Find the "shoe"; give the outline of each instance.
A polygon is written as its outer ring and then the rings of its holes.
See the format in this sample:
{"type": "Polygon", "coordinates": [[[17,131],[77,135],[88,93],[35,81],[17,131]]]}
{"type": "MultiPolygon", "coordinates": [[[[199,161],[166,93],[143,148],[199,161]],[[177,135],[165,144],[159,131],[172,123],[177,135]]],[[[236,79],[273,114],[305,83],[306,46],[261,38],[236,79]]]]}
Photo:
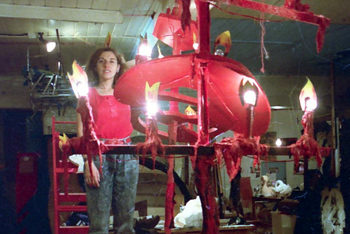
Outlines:
{"type": "Polygon", "coordinates": [[[161,218],[157,215],[155,216],[148,216],[142,217],[138,219],[136,219],[135,225],[135,229],[153,229],[158,223],[160,219],[161,218]]]}
{"type": "Polygon", "coordinates": [[[241,225],[246,224],[246,221],[242,218],[237,216],[237,217],[230,218],[229,223],[228,221],[228,225],[241,225]]]}

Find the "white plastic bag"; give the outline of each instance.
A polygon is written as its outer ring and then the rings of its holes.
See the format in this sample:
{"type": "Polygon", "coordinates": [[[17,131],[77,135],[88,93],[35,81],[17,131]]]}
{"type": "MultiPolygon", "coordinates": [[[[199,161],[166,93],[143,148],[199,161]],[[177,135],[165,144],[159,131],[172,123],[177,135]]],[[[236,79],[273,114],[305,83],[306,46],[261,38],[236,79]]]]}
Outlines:
{"type": "Polygon", "coordinates": [[[180,213],[176,215],[174,219],[174,223],[175,227],[179,228],[190,227],[201,227],[203,219],[202,212],[201,202],[199,196],[197,196],[196,199],[193,199],[187,202],[184,208],[180,213]]]}

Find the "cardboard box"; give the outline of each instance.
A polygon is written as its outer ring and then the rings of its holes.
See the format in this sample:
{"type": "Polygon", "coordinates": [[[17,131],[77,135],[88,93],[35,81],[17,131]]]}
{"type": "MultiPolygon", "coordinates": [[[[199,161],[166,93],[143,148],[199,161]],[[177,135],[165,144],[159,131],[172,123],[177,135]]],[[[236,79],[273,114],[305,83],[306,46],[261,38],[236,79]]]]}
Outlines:
{"type": "Polygon", "coordinates": [[[272,233],[275,234],[293,234],[294,232],[295,225],[296,221],[296,216],[294,215],[289,215],[283,214],[277,211],[273,211],[272,213],[271,211],[272,223],[272,233]]]}

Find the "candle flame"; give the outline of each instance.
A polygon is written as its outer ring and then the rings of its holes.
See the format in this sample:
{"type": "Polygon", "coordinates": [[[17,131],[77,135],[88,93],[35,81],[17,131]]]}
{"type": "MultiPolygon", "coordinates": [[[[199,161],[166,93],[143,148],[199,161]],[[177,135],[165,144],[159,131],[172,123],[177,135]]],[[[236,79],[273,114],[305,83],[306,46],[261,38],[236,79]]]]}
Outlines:
{"type": "Polygon", "coordinates": [[[219,45],[224,46],[225,48],[225,56],[227,56],[230,50],[232,44],[231,39],[230,31],[226,31],[217,36],[214,43],[214,48],[215,48],[219,45]]]}
{"type": "Polygon", "coordinates": [[[151,87],[147,81],[146,83],[145,90],[145,94],[146,102],[151,101],[157,101],[158,97],[158,92],[160,84],[160,82],[158,82],[154,83],[151,87]]]}
{"type": "Polygon", "coordinates": [[[158,110],[158,104],[157,106],[158,98],[158,94],[160,83],[161,82],[157,82],[150,86],[148,82],[146,82],[145,91],[145,97],[147,108],[147,115],[150,116],[154,116],[158,110]]]}
{"type": "Polygon", "coordinates": [[[148,42],[147,35],[147,34],[143,37],[144,36],[140,35],[140,41],[137,54],[141,56],[150,57],[152,53],[152,49],[149,44],[148,42]]]}
{"type": "Polygon", "coordinates": [[[195,32],[192,33],[193,48],[196,50],[198,49],[199,43],[198,45],[198,40],[195,32]]]}
{"type": "Polygon", "coordinates": [[[67,143],[69,139],[67,135],[64,133],[63,133],[62,137],[60,134],[59,137],[59,148],[62,150],[63,145],[67,143]]]}
{"type": "Polygon", "coordinates": [[[307,78],[307,82],[306,83],[302,89],[299,96],[300,105],[302,110],[305,111],[313,111],[317,106],[317,96],[314,87],[312,83],[308,77],[305,78],[307,78]]]}
{"type": "Polygon", "coordinates": [[[241,86],[245,86],[249,85],[251,86],[255,86],[255,82],[254,79],[247,77],[243,77],[242,81],[241,86]],[[247,83],[248,81],[248,85],[247,83]]]}
{"type": "Polygon", "coordinates": [[[105,39],[104,46],[107,47],[111,47],[111,41],[112,39],[111,32],[108,32],[108,33],[105,39]]]}
{"type": "Polygon", "coordinates": [[[74,60],[72,66],[73,73],[72,75],[68,73],[67,74],[71,85],[75,95],[78,98],[82,96],[86,96],[88,91],[88,78],[86,73],[82,67],[74,60]]]}
{"type": "Polygon", "coordinates": [[[190,105],[189,104],[185,110],[185,114],[188,115],[196,115],[196,111],[192,109],[190,105]]]}

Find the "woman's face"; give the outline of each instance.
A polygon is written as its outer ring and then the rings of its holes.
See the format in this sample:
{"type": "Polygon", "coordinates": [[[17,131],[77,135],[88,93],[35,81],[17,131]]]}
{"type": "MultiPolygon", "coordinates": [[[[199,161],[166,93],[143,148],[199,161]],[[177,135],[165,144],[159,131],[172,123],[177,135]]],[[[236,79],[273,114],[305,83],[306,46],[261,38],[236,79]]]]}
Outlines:
{"type": "Polygon", "coordinates": [[[119,66],[117,59],[113,52],[109,51],[106,51],[102,53],[97,61],[96,67],[96,71],[98,75],[99,79],[99,81],[104,81],[112,79],[113,80],[117,72],[118,73],[120,68],[120,64],[119,66]]]}

